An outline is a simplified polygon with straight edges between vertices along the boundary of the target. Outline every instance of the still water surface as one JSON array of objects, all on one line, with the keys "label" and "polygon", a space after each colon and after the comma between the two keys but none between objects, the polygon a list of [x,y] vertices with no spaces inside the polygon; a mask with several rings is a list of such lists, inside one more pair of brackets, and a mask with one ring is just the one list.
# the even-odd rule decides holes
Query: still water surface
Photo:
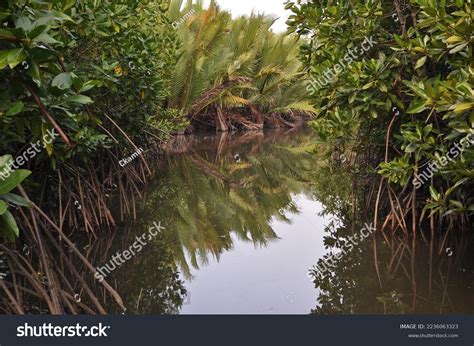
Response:
[{"label": "still water surface", "polygon": [[352,234],[354,227],[346,217],[351,209],[352,178],[345,170],[327,166],[313,153],[315,137],[309,128],[289,131],[269,131],[264,133],[214,134],[176,138],[170,146],[155,180],[148,187],[143,196],[143,203],[137,211],[137,220],[125,223],[115,235],[102,240],[93,262],[99,267],[115,253],[126,249],[156,221],[167,228],[139,254],[115,271],[108,279],[118,290],[128,305],[127,313],[168,314],[297,314],[407,313],[412,312],[427,313],[474,312],[472,240],[464,233],[447,240],[455,251],[449,258],[439,250],[439,241],[434,242],[435,256],[430,255],[428,243],[419,242],[415,252],[408,240],[392,237],[389,244],[378,238],[378,257],[381,276],[380,281],[375,274],[371,237],[336,261],[330,271],[321,276],[308,276],[308,270],[341,245],[342,240]]},{"label": "still water surface", "polygon": [[319,257],[324,256],[323,235],[324,225],[328,220],[317,215],[317,211],[321,209],[321,205],[303,195],[293,196],[299,213],[287,212],[290,223],[274,219],[269,222],[277,237],[265,246],[255,245],[252,241],[240,239],[232,234],[233,248],[223,253],[218,259],[214,257],[198,270],[193,273],[193,278],[185,279],[190,296],[180,312],[194,314],[206,313],[219,314],[291,314],[308,313],[314,306],[315,290],[314,285],[307,275],[309,269]]}]

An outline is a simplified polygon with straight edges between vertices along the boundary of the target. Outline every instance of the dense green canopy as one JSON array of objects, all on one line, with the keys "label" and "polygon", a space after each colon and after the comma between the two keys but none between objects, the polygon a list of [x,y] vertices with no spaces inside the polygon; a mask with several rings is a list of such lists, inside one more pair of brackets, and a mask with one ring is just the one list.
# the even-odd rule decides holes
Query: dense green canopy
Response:
[{"label": "dense green canopy", "polygon": [[[437,215],[440,224],[445,221],[453,228],[465,228],[469,222],[468,216],[474,213],[473,179],[474,173],[474,117],[473,14],[471,0],[444,1],[418,0],[408,2],[379,0],[305,2],[300,0],[286,4],[294,13],[290,18],[291,30],[309,41],[301,47],[300,56],[312,85],[308,90],[312,95],[312,102],[318,112],[313,126],[325,143],[331,146],[332,151],[344,152],[348,158],[354,151],[361,157],[370,157],[369,165],[390,182],[390,187],[406,194],[399,196],[401,210],[412,209],[412,204],[425,211],[420,216],[412,210],[413,223],[425,220],[432,213]],[[372,43],[370,49],[361,49],[368,40]]]}]

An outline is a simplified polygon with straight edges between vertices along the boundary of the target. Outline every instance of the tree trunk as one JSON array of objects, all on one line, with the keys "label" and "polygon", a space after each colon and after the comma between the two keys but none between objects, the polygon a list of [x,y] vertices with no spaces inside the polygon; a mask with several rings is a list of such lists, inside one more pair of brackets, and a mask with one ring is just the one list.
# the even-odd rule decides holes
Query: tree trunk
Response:
[{"label": "tree trunk", "polygon": [[222,108],[218,105],[216,108],[215,122],[216,126],[216,131],[219,132],[228,132],[229,130],[228,126],[226,122],[222,112]]},{"label": "tree trunk", "polygon": [[250,108],[252,112],[255,116],[256,122],[257,127],[263,129],[264,125],[264,116],[262,112],[256,107],[252,105],[249,105]]}]

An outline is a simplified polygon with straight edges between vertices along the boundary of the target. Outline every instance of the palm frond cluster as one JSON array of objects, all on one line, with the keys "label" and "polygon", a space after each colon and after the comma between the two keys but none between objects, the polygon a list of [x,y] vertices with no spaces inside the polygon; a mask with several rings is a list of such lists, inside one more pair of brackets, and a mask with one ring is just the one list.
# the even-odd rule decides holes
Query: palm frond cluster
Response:
[{"label": "palm frond cluster", "polygon": [[295,36],[275,33],[270,29],[276,19],[262,14],[253,14],[233,19],[230,13],[222,10],[212,1],[208,8],[204,8],[202,2],[171,0],[169,14],[171,21],[187,18],[177,29],[181,44],[179,59],[172,80],[171,93],[168,106],[187,116],[195,127],[204,123],[221,131],[241,128],[250,129],[261,129],[265,125],[272,127],[294,126],[295,121],[313,114],[314,110],[306,98],[307,81],[300,69],[297,53],[300,44]]}]

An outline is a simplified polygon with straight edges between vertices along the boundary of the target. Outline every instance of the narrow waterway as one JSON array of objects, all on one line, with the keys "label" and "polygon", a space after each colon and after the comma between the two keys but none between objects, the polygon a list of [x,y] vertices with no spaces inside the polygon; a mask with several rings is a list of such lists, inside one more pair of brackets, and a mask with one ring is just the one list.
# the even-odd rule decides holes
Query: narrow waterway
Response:
[{"label": "narrow waterway", "polygon": [[[473,288],[474,274],[472,256],[466,256],[473,241],[461,233],[446,240],[432,243],[435,255],[429,253],[429,244],[420,241],[416,248],[406,240],[394,237],[389,245],[384,239],[378,239],[380,278],[375,273],[372,238],[359,240],[352,248],[340,254],[345,239],[353,233],[353,227],[345,218],[352,185],[350,177],[344,170],[336,170],[325,167],[314,153],[314,135],[312,129],[297,129],[290,131],[275,130],[263,133],[207,134],[175,138],[155,179],[150,184],[142,197],[143,203],[137,211],[137,220],[123,224],[116,234],[101,240],[94,251],[93,263],[100,268],[110,261],[112,255],[136,247],[137,237],[147,234],[153,225],[161,225],[162,229],[153,238],[142,240],[142,249],[107,275],[107,280],[117,288],[127,304],[127,313],[204,314],[272,314],[405,313],[413,311],[421,313],[474,312]],[[328,270],[315,276],[308,275],[308,271],[323,260]],[[451,243],[452,253],[447,255],[438,249]]]}]

